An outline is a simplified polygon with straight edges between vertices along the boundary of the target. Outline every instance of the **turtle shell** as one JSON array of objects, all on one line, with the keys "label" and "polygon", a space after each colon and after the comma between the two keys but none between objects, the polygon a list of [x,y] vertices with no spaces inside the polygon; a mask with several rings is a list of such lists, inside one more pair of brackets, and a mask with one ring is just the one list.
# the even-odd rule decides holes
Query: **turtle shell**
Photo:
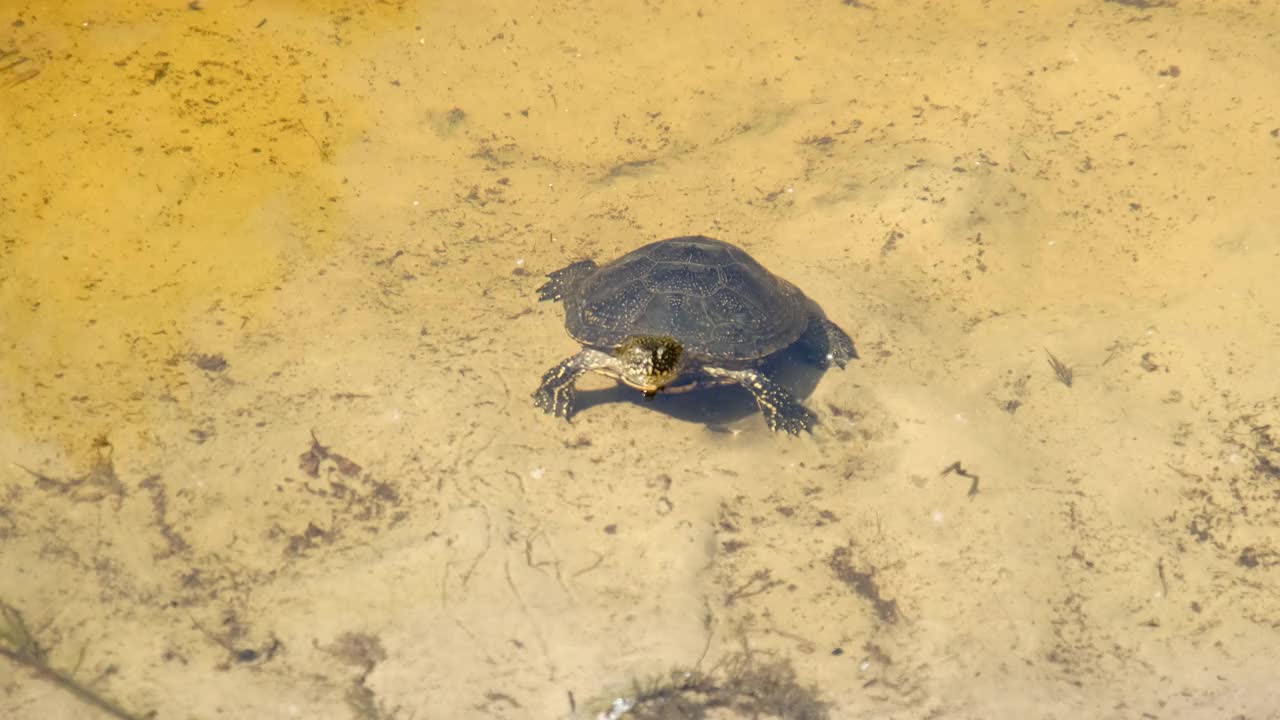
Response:
[{"label": "turtle shell", "polygon": [[806,297],[793,285],[769,272],[746,252],[729,243],[701,236],[690,236],[661,240],[637,249],[602,266],[581,280],[564,298],[568,333],[582,344],[610,349],[632,335],[669,335],[680,342],[687,353],[707,361],[747,361],[765,357],[793,344],[807,328],[810,313]]}]

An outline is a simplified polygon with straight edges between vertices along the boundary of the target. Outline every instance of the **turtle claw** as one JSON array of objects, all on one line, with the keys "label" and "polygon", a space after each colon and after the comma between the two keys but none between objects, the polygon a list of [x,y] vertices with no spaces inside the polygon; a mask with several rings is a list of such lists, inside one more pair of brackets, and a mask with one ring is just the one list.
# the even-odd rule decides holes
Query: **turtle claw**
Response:
[{"label": "turtle claw", "polygon": [[773,432],[783,431],[793,436],[798,436],[806,432],[811,433],[813,425],[816,421],[816,416],[801,404],[794,402],[789,406],[784,408],[762,409],[767,424]]},{"label": "turtle claw", "polygon": [[572,358],[550,369],[543,377],[542,383],[532,396],[534,405],[550,415],[567,419],[572,415],[575,396],[575,383],[580,372],[575,372]]},{"label": "turtle claw", "polygon": [[704,372],[716,377],[728,379],[739,384],[751,393],[769,428],[774,431],[783,431],[795,437],[804,432],[811,432],[816,416],[785,389],[758,369],[753,368],[734,370],[728,370],[721,368],[704,368]]},{"label": "turtle claw", "polygon": [[572,387],[565,387],[557,389],[540,388],[533,395],[534,405],[550,415],[568,420],[573,410],[574,391]]},{"label": "turtle claw", "polygon": [[784,415],[770,416],[765,416],[765,420],[769,424],[769,428],[775,432],[782,431],[797,437],[802,433],[813,433],[813,424],[815,419],[813,414],[802,405],[797,413]]},{"label": "turtle claw", "polygon": [[607,367],[616,361],[610,356],[594,349],[584,349],[579,353],[564,360],[544,373],[539,387],[532,395],[534,405],[550,415],[569,419],[573,413],[576,395],[575,384],[578,378],[587,372]]}]

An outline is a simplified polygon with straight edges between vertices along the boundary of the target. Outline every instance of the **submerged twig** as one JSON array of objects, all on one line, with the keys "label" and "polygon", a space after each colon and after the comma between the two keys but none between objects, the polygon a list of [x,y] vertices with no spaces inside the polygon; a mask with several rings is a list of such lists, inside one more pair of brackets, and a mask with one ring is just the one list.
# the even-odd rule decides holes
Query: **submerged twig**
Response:
[{"label": "submerged twig", "polygon": [[143,720],[154,717],[154,712],[141,715],[131,713],[73,678],[70,673],[51,667],[48,663],[46,650],[42,648],[29,630],[20,611],[0,600],[0,655],[32,671],[40,677],[69,692],[83,702],[97,708],[119,720]]},{"label": "submerged twig", "polygon": [[1073,370],[1057,358],[1046,348],[1045,351],[1048,357],[1048,361],[1058,380],[1067,387],[1071,387],[1073,383]]}]

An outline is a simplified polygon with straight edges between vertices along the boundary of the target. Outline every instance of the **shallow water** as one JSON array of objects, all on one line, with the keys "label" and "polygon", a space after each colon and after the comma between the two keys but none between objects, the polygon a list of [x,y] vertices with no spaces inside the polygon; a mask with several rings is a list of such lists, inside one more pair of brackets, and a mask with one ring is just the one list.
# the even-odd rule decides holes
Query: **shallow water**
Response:
[{"label": "shallow water", "polygon": [[[612,697],[633,698],[632,682],[689,668],[727,687],[734,657],[785,667],[831,718],[1272,717],[1280,703],[1271,662],[1280,639],[1280,285],[1279,9],[1260,2],[1000,2],[653,4],[291,3],[11,4],[0,18],[0,532],[0,716],[18,718],[90,717],[85,692],[115,704],[118,717],[502,718],[594,717]],[[543,371],[574,351],[557,306],[535,300],[543,275],[579,258],[609,259],[651,240],[696,232],[732,241],[804,290],[855,338],[862,360],[801,382],[821,422],[810,437],[775,436],[728,390],[643,400],[602,380],[571,424],[539,413],[529,399]],[[821,716],[793,697],[782,717]]]}]

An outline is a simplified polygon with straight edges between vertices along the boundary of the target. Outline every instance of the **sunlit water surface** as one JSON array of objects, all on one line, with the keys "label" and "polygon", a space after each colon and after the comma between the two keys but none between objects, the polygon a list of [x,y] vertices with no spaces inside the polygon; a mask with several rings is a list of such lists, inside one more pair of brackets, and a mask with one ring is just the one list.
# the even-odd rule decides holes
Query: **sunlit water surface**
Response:
[{"label": "sunlit water surface", "polygon": [[[406,718],[676,717],[673,699],[795,718],[1272,717],[1280,703],[1274,672],[1280,612],[1280,188],[1280,10],[1269,2],[838,2],[712,4],[205,2],[8,4],[0,17],[0,645],[0,714],[7,718]],[[598,377],[583,381],[582,408],[570,423],[540,413],[529,398],[544,371],[576,350],[556,305],[536,301],[543,275],[582,257],[606,261],[653,239],[698,233],[731,241],[804,290],[855,338],[861,360],[797,380],[820,424],[800,439],[770,433],[741,390],[643,399]]]}]

